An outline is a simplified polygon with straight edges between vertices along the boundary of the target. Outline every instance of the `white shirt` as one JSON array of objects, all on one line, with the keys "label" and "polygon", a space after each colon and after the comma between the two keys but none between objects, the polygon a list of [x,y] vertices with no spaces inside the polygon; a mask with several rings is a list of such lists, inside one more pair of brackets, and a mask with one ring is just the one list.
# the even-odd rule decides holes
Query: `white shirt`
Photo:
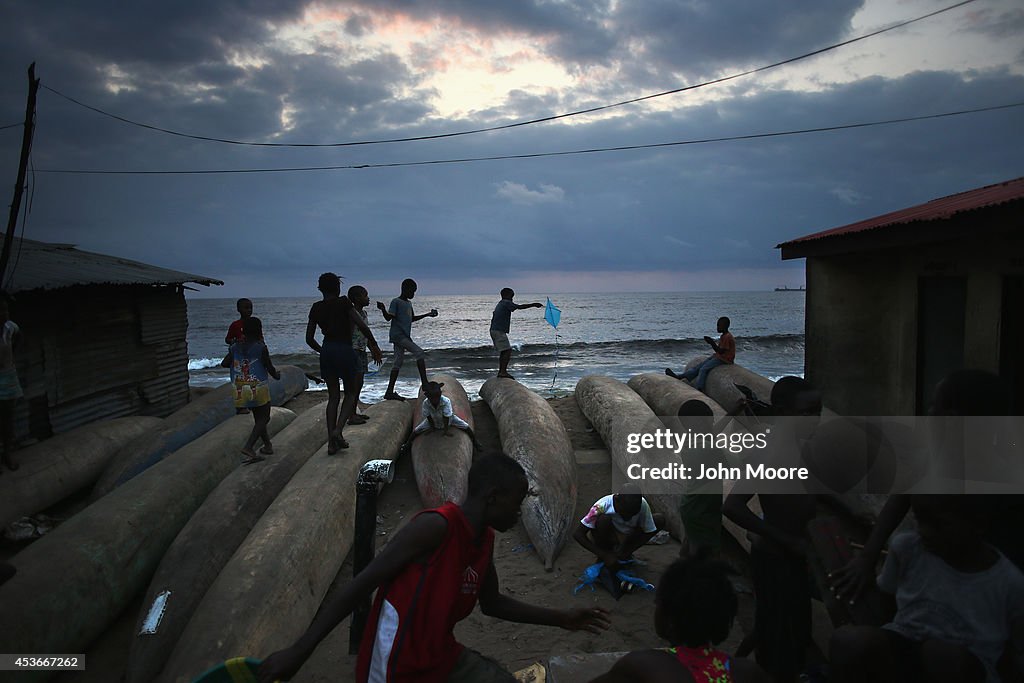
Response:
[{"label": "white shirt", "polygon": [[442,395],[439,403],[436,407],[432,405],[429,398],[425,398],[422,403],[422,414],[424,419],[430,419],[435,427],[444,427],[445,419],[453,417],[453,409],[451,401],[448,397]]}]

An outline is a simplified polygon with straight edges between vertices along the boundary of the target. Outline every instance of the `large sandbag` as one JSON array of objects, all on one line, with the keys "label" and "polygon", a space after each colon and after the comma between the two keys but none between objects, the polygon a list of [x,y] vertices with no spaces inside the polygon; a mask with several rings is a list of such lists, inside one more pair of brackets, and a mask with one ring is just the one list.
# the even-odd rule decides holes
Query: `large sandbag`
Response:
[{"label": "large sandbag", "polygon": [[[734,363],[721,365],[711,370],[708,374],[704,393],[713,399],[727,411],[733,409],[743,397],[742,392],[736,388],[736,384],[745,386],[752,390],[757,399],[770,404],[771,392],[775,382]],[[693,358],[686,366],[687,370],[697,367],[709,357]]]},{"label": "large sandbag", "polygon": [[[233,402],[233,386],[229,382],[205,394],[166,417],[160,429],[125,446],[110,461],[94,487],[92,498],[97,499],[159,462],[170,454],[208,431],[236,413]],[[280,406],[308,387],[308,381],[303,370],[294,366],[284,366],[279,369],[282,379],[270,381],[272,406]]]},{"label": "large sandbag", "polygon": [[0,528],[22,517],[36,513],[93,484],[100,475],[107,463],[118,450],[139,437],[155,433],[164,421],[157,417],[132,416],[99,421],[82,426],[20,450],[15,454],[20,466],[16,472],[6,472],[0,479]]},{"label": "large sandbag", "polygon": [[[412,445],[411,454],[418,489],[424,506],[428,508],[438,507],[449,500],[461,504],[466,498],[468,483],[468,473],[473,461],[473,444],[469,434],[460,429],[450,428],[450,436],[445,437],[441,431],[431,431],[415,438]],[[439,374],[430,379],[444,384],[442,393],[451,400],[454,414],[466,421],[472,429],[474,425],[469,399],[460,383],[451,375]],[[412,425],[417,425],[423,419],[422,405],[425,395],[421,387],[415,406]]]},{"label": "large sandbag", "polygon": [[527,497],[523,504],[522,522],[546,570],[552,570],[554,560],[575,528],[576,520],[577,477],[574,450],[562,422],[547,401],[514,380],[505,378],[491,378],[480,388],[480,395],[487,402],[497,421],[503,450],[519,462],[526,472],[530,487],[537,495]]},{"label": "large sandbag", "polygon": [[[81,653],[145,587],[165,550],[208,494],[231,470],[240,466],[239,449],[252,427],[252,416],[240,415],[225,422],[79,513],[11,559],[18,573],[0,587],[0,642],[7,651],[25,653]],[[296,416],[289,410],[273,408],[269,431],[275,434]],[[39,672],[38,680],[46,679],[46,672]]]},{"label": "large sandbag", "polygon": [[203,597],[165,666],[159,681],[188,681],[211,666],[233,656],[262,656],[288,645],[305,632],[351,546],[353,538],[357,475],[361,466],[370,459],[393,459],[410,431],[412,402],[385,401],[366,410],[372,419],[362,425],[346,427],[345,436],[351,447],[328,457],[325,446],[308,460],[271,504]]},{"label": "large sandbag", "polygon": [[[156,679],[193,612],[212,583],[265,511],[292,477],[326,441],[325,402],[306,410],[273,440],[275,452],[259,464],[234,469],[210,494],[181,531],[165,554],[150,583],[132,640],[126,675],[128,683],[149,683]],[[153,633],[141,634],[143,626],[159,594],[169,593],[162,602],[163,612]]]},{"label": "large sandbag", "polygon": [[[611,455],[613,464],[624,475],[631,464],[637,463],[646,466],[664,466],[663,459],[645,449],[633,454],[627,452],[628,434],[651,433],[664,427],[658,417],[637,393],[620,381],[606,376],[590,375],[582,378],[576,385],[575,396],[580,409],[601,436]],[[665,493],[654,494],[645,492],[644,496],[654,511],[664,514],[669,533],[678,538],[683,538],[682,521],[678,511],[680,495]],[[645,486],[639,481],[642,490]]]},{"label": "large sandbag", "polygon": [[[725,415],[725,411],[717,402],[688,384],[663,374],[648,373],[631,378],[628,385],[637,392],[656,414],[662,417],[670,417],[678,414],[678,406],[688,400],[700,400],[710,406],[714,418],[717,424]],[[749,550],[750,543],[746,531],[727,518],[723,517],[723,526],[745,550]],[[742,417],[724,424],[725,431],[744,430],[744,422]],[[756,497],[749,503],[756,515],[761,513],[759,502]],[[734,484],[728,480],[724,485],[723,496],[727,496]]]},{"label": "large sandbag", "polygon": [[711,408],[715,421],[720,420],[726,413],[719,403],[704,393],[697,390],[687,383],[661,373],[645,373],[631,378],[627,385],[643,399],[656,415],[663,418],[677,415],[679,407],[685,402],[691,400],[699,400],[707,404]]}]

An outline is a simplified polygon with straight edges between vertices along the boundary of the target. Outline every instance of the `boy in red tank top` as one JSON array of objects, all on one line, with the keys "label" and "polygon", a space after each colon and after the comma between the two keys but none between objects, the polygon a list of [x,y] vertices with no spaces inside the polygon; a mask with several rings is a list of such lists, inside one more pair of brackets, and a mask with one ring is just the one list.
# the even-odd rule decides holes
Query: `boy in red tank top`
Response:
[{"label": "boy in red tank top", "polygon": [[558,626],[565,629],[598,633],[609,627],[607,612],[599,608],[555,610],[525,604],[500,593],[492,555],[494,530],[507,531],[516,524],[528,487],[525,472],[516,461],[504,454],[491,454],[478,459],[470,469],[467,500],[461,507],[452,503],[419,513],[332,602],[324,606],[307,632],[288,648],[270,655],[259,668],[259,681],[289,680],[311,655],[320,641],[351,612],[358,601],[379,588],[363,637],[357,664],[356,680],[360,683],[469,683],[514,682],[514,677],[493,661],[458,644],[452,632],[456,623],[470,614],[478,601],[484,614],[514,622]]}]

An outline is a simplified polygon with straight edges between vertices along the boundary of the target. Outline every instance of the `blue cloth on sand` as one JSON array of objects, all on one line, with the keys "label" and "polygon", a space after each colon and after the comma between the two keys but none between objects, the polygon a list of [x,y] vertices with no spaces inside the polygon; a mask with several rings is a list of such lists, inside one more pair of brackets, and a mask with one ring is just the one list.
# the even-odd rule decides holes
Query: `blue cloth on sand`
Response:
[{"label": "blue cloth on sand", "polygon": [[[604,562],[598,562],[587,567],[579,578],[579,582],[573,592],[576,594],[585,587],[589,586],[593,591],[601,571],[604,566]],[[621,581],[627,582],[643,590],[651,592],[655,590],[655,586],[632,574],[624,569],[620,569],[615,576]],[[629,560],[620,564],[632,564],[634,560]]]}]

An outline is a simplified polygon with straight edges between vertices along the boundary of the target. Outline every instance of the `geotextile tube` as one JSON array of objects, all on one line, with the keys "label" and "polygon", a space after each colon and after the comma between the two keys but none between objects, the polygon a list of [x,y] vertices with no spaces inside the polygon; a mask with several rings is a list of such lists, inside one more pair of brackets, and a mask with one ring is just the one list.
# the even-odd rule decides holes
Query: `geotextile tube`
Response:
[{"label": "geotextile tube", "polygon": [[[580,409],[600,435],[611,455],[613,465],[624,475],[631,464],[657,464],[653,460],[647,463],[645,450],[633,455],[627,452],[628,435],[663,428],[662,423],[643,399],[625,383],[607,376],[589,375],[580,379],[576,386],[575,395]],[[679,511],[679,494],[647,494],[643,495],[654,510],[665,515],[668,531],[674,536],[681,539],[684,535]],[[617,491],[607,491],[609,495]]]},{"label": "geotextile tube", "polygon": [[[469,435],[463,430],[451,427],[449,431],[450,436],[446,436],[439,430],[433,430],[416,437],[412,442],[411,453],[417,485],[421,500],[426,508],[438,507],[449,500],[460,504],[464,502],[467,493],[468,473],[473,461],[473,443]],[[432,376],[431,380],[443,383],[442,393],[451,400],[454,414],[462,418],[473,428],[474,424],[469,399],[460,383],[452,376],[441,374]],[[421,388],[415,404],[412,423],[414,427],[423,419],[421,408],[425,396]]]},{"label": "geotextile tube", "polygon": [[628,382],[628,386],[640,396],[658,417],[677,416],[680,405],[690,400],[698,400],[708,405],[711,409],[715,420],[720,420],[727,413],[718,402],[694,388],[687,383],[661,373],[645,373],[631,378]]},{"label": "geotextile tube", "polygon": [[[688,400],[701,400],[711,408],[716,425],[725,415],[725,410],[713,399],[684,382],[663,374],[647,373],[630,378],[629,384],[660,417],[677,415],[679,405]],[[745,550],[749,552],[750,542],[747,532],[727,518],[723,516],[723,526]],[[723,428],[726,432],[745,431],[747,426],[757,426],[743,415],[725,424]],[[756,496],[748,503],[755,514],[762,514],[759,502]],[[723,482],[724,497],[728,495],[734,485],[731,480]],[[670,410],[674,404],[676,409]]]},{"label": "geotextile tube", "polygon": [[[210,586],[261,516],[292,477],[327,440],[325,402],[307,409],[273,439],[274,454],[265,455],[264,461],[235,469],[214,489],[180,532],[163,557],[149,585],[132,638],[126,673],[127,683],[148,683],[156,679],[193,612]],[[141,633],[145,624],[151,632]],[[155,603],[158,609],[150,616]]]},{"label": "geotextile tube", "polygon": [[570,439],[561,420],[546,400],[510,378],[491,378],[480,388],[480,396],[486,401],[497,420],[502,447],[505,453],[519,462],[526,472],[531,492],[538,494],[527,497],[522,506],[522,522],[546,570],[552,570],[554,560],[576,527],[577,477],[575,455]]},{"label": "geotextile tube", "polygon": [[159,681],[189,681],[214,664],[239,655],[263,657],[294,642],[307,629],[336,573],[349,551],[353,540],[357,474],[364,463],[373,459],[394,459],[410,431],[412,402],[386,401],[367,408],[369,422],[344,428],[349,447],[329,456],[325,446],[318,450],[292,478],[267,509],[206,592],[167,661]]},{"label": "geotextile tube", "polygon": [[[231,470],[241,466],[239,449],[252,428],[252,416],[242,415],[233,417],[63,523],[10,560],[18,573],[0,587],[0,643],[11,653],[82,653],[145,587],[165,551],[209,493]],[[268,431],[277,433],[296,416],[289,409],[273,408]],[[16,680],[46,680],[52,672],[18,672]],[[1,673],[0,680],[15,680]]]},{"label": "geotextile tube", "polygon": [[[233,385],[226,383],[192,401],[165,418],[159,429],[126,445],[110,461],[93,489],[92,499],[96,500],[157,463],[180,448],[236,414],[233,399]],[[280,406],[309,387],[304,371],[295,366],[283,366],[279,369],[281,380],[270,380],[271,402],[272,406]]]},{"label": "geotextile tube", "polygon": [[[717,366],[708,373],[704,392],[727,411],[732,410],[743,397],[742,393],[735,385],[743,385],[752,390],[758,400],[770,404],[771,392],[774,385],[773,381],[761,375],[755,373],[740,365],[733,363]],[[686,366],[687,370],[699,366],[709,357],[701,357],[690,360]]]},{"label": "geotextile tube", "polygon": [[115,453],[130,442],[158,430],[164,420],[154,417],[132,416],[99,421],[82,426],[19,450],[14,457],[20,466],[17,471],[4,473],[0,480],[0,528],[20,518],[46,509],[94,483]]}]

